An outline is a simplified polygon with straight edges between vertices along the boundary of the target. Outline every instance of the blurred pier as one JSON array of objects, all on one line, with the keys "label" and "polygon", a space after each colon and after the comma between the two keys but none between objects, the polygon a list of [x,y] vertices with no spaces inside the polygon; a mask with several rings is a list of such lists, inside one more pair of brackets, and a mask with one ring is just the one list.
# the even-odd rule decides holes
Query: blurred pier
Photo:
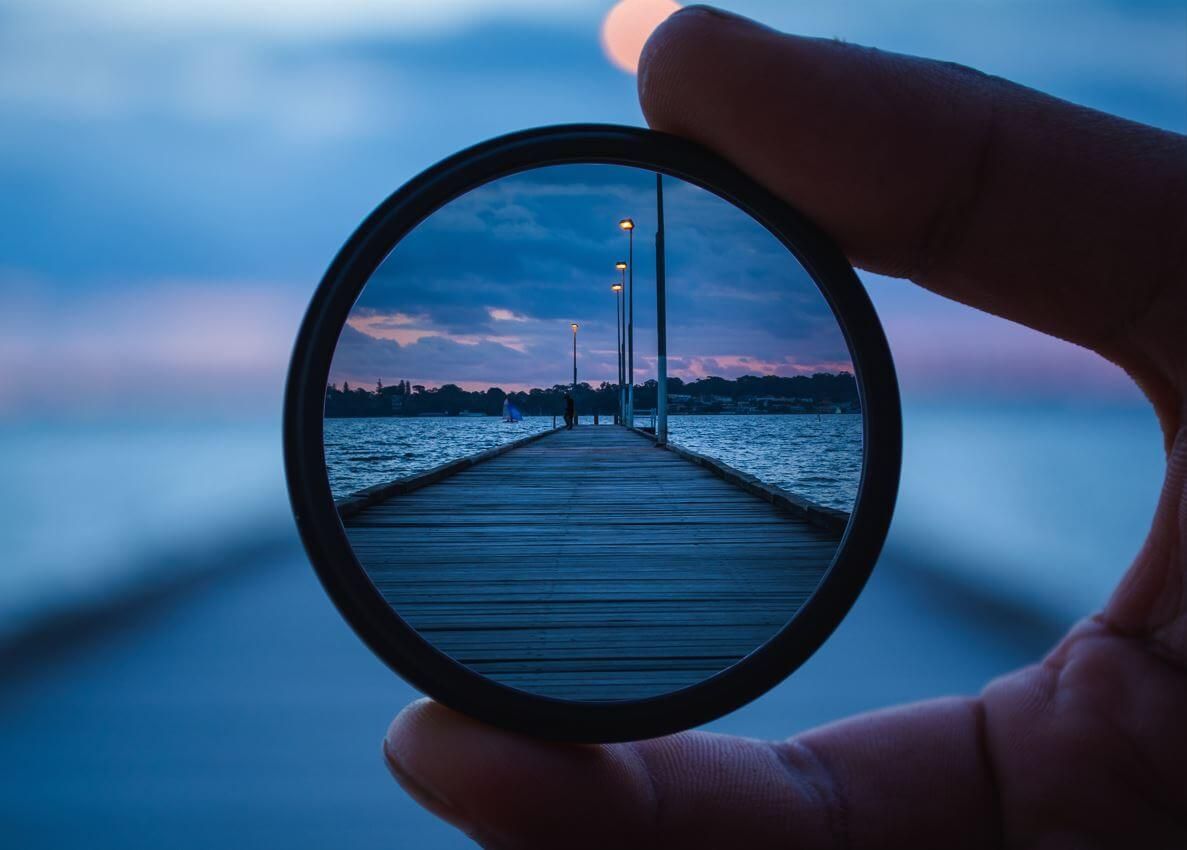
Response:
[{"label": "blurred pier", "polygon": [[354,552],[390,605],[435,646],[466,665],[505,684],[560,698],[592,699],[645,697],[693,684],[731,665],[775,634],[810,596],[830,564],[848,515],[816,507],[715,461],[686,451],[658,449],[649,437],[622,427],[603,426],[546,432],[408,480],[372,489],[339,504]]},{"label": "blurred pier", "polygon": [[[134,431],[134,454],[88,425],[65,434],[9,429],[0,445],[9,477],[7,601],[15,599],[22,573],[43,580],[60,561],[95,585],[133,575],[174,582],[179,591],[79,620],[60,620],[58,638],[42,635],[0,663],[0,834],[20,848],[253,848],[283,844],[288,850],[407,847],[442,850],[474,846],[397,790],[379,756],[379,739],[395,711],[418,694],[374,657],[334,611],[295,540],[279,480],[265,488],[273,434],[169,429]],[[712,731],[776,739],[860,711],[947,694],[975,694],[993,677],[1037,659],[1075,618],[1101,604],[1145,534],[1164,464],[1158,427],[1150,411],[992,411],[975,408],[916,413],[909,423],[903,494],[883,557],[854,608],[827,643],[791,677],[756,701],[708,726]],[[87,530],[100,506],[127,516],[126,531],[99,540]],[[74,492],[103,491],[104,499],[62,502],[59,484],[65,479]],[[255,542],[274,541],[271,555],[244,541],[228,514],[237,513]],[[246,487],[253,462],[261,469],[259,486]],[[202,574],[207,580],[182,582],[180,574]],[[192,483],[183,500],[178,482]]]}]

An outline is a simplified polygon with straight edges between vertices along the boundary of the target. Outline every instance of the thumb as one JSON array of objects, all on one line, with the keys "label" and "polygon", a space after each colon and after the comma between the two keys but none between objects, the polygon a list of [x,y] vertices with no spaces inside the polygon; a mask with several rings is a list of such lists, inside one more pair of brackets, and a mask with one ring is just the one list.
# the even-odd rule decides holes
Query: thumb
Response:
[{"label": "thumb", "polygon": [[414,799],[485,846],[507,848],[707,847],[800,848],[855,846],[869,838],[885,846],[988,846],[994,832],[994,799],[978,746],[978,703],[954,698],[862,717],[778,744],[695,731],[631,744],[569,745],[538,740],[488,727],[425,699],[409,706],[393,721],[384,743],[384,755],[394,776]]}]

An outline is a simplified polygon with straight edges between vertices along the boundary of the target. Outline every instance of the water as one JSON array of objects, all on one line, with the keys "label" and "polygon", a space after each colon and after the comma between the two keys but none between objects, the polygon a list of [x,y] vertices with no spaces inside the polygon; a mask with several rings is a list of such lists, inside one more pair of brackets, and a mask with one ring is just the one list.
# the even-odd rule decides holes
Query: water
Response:
[{"label": "water", "polygon": [[0,642],[36,624],[39,618],[106,603],[123,593],[134,593],[193,562],[189,558],[220,549],[224,555],[241,545],[291,536],[292,522],[285,498],[277,423],[259,421],[237,424],[204,422],[6,423],[0,426],[0,534],[4,555],[0,562]]},{"label": "water", "polygon": [[[670,442],[718,459],[734,467],[825,506],[851,511],[855,499],[861,471],[862,426],[860,415],[748,416],[693,415],[669,417]],[[332,492],[337,499],[368,486],[416,474],[437,465],[553,427],[553,417],[525,417],[522,423],[509,424],[496,417],[426,417],[404,418],[328,419],[325,423],[325,455]],[[584,417],[582,427],[591,426],[592,418]]]},{"label": "water", "polygon": [[[1149,409],[907,405],[904,412],[904,458],[902,486],[886,550],[902,559],[925,564],[956,583],[985,588],[1063,622],[1100,606],[1139,546],[1147,529],[1164,471],[1160,432]],[[282,482],[279,427],[275,424],[139,423],[133,425],[33,424],[0,426],[0,529],[5,555],[0,570],[0,640],[50,612],[85,606],[191,566],[167,555],[227,544],[236,539],[293,534]],[[552,426],[552,417],[530,418],[514,426],[491,418],[332,420],[326,423],[336,442],[350,429],[392,428],[393,456],[380,464],[355,459],[341,469],[355,478],[339,478],[338,493],[404,475]],[[671,417],[672,440],[815,499],[827,501],[806,476],[787,470],[788,456],[760,443],[759,436],[819,427],[841,428],[858,417]],[[832,474],[851,501],[855,470],[838,462]],[[350,454],[341,444],[329,451]]]},{"label": "water", "polygon": [[553,417],[525,417],[520,422],[506,423],[499,417],[478,417],[356,418],[326,419],[324,423],[324,441],[327,470],[333,496],[339,498],[367,487],[416,474],[446,462],[489,449],[553,427]]},{"label": "water", "polygon": [[1147,407],[960,404],[905,405],[904,410],[904,453],[899,498],[886,549],[889,554],[922,562],[960,585],[985,591],[1065,624],[1101,607],[1144,541],[1161,487],[1165,464],[1162,435],[1153,412]]},{"label": "water", "polygon": [[669,441],[711,457],[818,504],[848,512],[852,511],[861,477],[863,439],[861,414],[836,414],[832,415],[744,415],[740,416],[692,415],[669,417]]},{"label": "water", "polygon": [[[39,676],[0,684],[0,766],[0,830],[14,846],[92,847],[327,846],[380,847],[397,834],[411,847],[471,846],[396,790],[377,755],[379,735],[395,710],[414,696],[343,624],[300,555],[292,554],[275,567],[226,558],[246,573],[137,620],[119,622],[124,629],[59,655],[35,656]],[[963,586],[985,587],[1061,621],[1098,607],[1145,534],[1162,473],[1161,439],[1150,411],[909,405],[905,411],[903,486],[884,557],[845,623],[800,671],[760,699],[712,725],[719,732],[776,738],[850,713],[942,694],[975,693],[989,678],[1034,659],[1051,642],[1000,606],[984,605]],[[25,605],[30,617],[52,600],[82,601],[76,587],[123,589],[133,563],[140,579],[182,569],[176,559],[152,557],[165,544],[181,548],[225,540],[240,521],[266,534],[261,517],[284,517],[277,427],[141,424],[129,427],[0,427],[0,528],[6,557],[0,560],[5,615]],[[713,422],[745,435],[745,423],[718,416]],[[926,562],[943,580],[910,566]]]}]

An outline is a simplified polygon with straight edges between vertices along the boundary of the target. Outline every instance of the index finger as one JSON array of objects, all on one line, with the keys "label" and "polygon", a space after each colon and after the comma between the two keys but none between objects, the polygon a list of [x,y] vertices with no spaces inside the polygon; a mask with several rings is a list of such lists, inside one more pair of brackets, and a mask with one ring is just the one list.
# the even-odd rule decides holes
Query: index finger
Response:
[{"label": "index finger", "polygon": [[696,139],[714,149],[807,214],[833,235],[855,263],[872,271],[912,279],[940,294],[1097,350],[1133,373],[1153,397],[1181,387],[1184,358],[1178,319],[1184,314],[1184,247],[1187,243],[1187,141],[1183,137],[1090,110],[967,68],[831,41],[786,35],[714,9],[691,7],[672,16],[651,36],[640,63],[640,101],[650,126]]}]

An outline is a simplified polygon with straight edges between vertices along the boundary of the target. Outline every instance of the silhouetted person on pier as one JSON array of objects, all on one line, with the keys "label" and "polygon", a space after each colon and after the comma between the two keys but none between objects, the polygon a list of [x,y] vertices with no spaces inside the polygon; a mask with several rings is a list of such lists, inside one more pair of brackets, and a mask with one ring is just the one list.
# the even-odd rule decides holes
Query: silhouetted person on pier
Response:
[{"label": "silhouetted person on pier", "polygon": [[572,429],[576,423],[575,404],[574,400],[571,394],[566,392],[564,398],[565,402],[564,417],[566,429]]}]

